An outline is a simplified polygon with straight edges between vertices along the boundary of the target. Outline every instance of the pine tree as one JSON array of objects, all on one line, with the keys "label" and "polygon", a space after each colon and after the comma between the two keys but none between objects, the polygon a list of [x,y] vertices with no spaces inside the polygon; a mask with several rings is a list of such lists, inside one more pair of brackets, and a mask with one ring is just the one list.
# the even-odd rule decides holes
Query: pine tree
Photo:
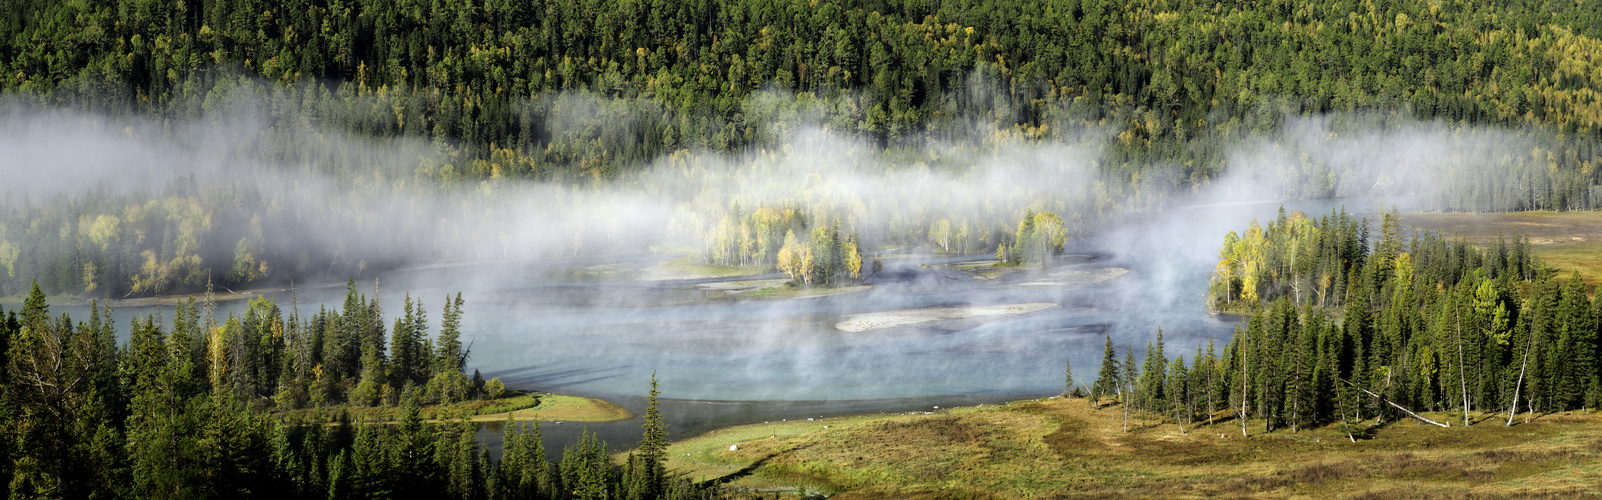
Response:
[{"label": "pine tree", "polygon": [[1201,349],[1198,345],[1197,362],[1193,365],[1192,378],[1196,384],[1201,384],[1202,395],[1199,399],[1204,398],[1205,410],[1210,428],[1214,423],[1214,413],[1216,409],[1217,391],[1217,361],[1214,349],[1214,341],[1210,338],[1207,344],[1205,354],[1201,354]]},{"label": "pine tree", "polygon": [[1118,392],[1120,376],[1120,371],[1114,348],[1109,335],[1105,338],[1104,355],[1098,377],[1091,388],[1090,402],[1093,407],[1098,408],[1101,397]]},{"label": "pine tree", "polygon": [[442,402],[454,402],[466,397],[470,388],[470,383],[463,371],[468,355],[461,344],[459,328],[463,302],[459,291],[453,301],[447,296],[433,362],[433,375],[428,385],[431,396]]},{"label": "pine tree", "polygon": [[665,455],[667,447],[667,432],[658,405],[658,381],[653,371],[645,418],[644,432],[639,448],[641,465],[648,498],[656,498],[661,495],[665,481]]},{"label": "pine tree", "polygon": [[1065,389],[1062,395],[1070,397],[1073,396],[1075,391],[1074,388],[1071,364],[1071,356],[1065,358]]},{"label": "pine tree", "polygon": [[12,345],[5,388],[8,402],[16,406],[18,417],[10,431],[18,442],[13,481],[13,495],[75,497],[88,496],[91,485],[83,454],[94,429],[103,424],[104,414],[94,395],[94,362],[99,349],[94,333],[85,328],[76,328],[65,314],[58,323],[48,319],[48,306],[37,282],[23,306],[24,323]]},{"label": "pine tree", "polygon": [[1119,390],[1121,403],[1124,410],[1124,431],[1128,432],[1128,424],[1130,407],[1133,403],[1136,395],[1134,394],[1140,373],[1140,368],[1135,362],[1132,346],[1126,346],[1126,355],[1122,365],[1124,371]]},{"label": "pine tree", "polygon": [[1145,360],[1141,369],[1142,375],[1140,382],[1141,408],[1156,412],[1160,415],[1166,414],[1167,401],[1164,392],[1165,379],[1168,361],[1164,353],[1163,332],[1159,327],[1155,344],[1148,342]]},{"label": "pine tree", "polygon": [[1186,420],[1193,414],[1190,410],[1190,373],[1186,368],[1183,356],[1179,356],[1169,366],[1169,370],[1167,374],[1165,391],[1171,409],[1171,413],[1182,433],[1186,432],[1185,428]]},{"label": "pine tree", "polygon": [[505,425],[502,461],[498,470],[500,474],[499,484],[502,498],[541,498],[546,490],[548,469],[538,419],[525,422],[515,422],[509,413]]},{"label": "pine tree", "polygon": [[49,308],[42,290],[37,281],[35,281],[29,294],[24,303],[21,316],[21,322],[22,326],[33,329],[41,329],[48,326],[49,318]]},{"label": "pine tree", "polygon": [[426,492],[436,490],[437,475],[431,467],[435,462],[435,429],[423,423],[420,414],[420,406],[413,393],[407,393],[402,395],[399,419],[395,434],[390,439],[390,462],[394,464],[396,477],[394,483],[397,492]]},{"label": "pine tree", "polygon": [[407,385],[419,383],[416,371],[419,362],[417,348],[417,335],[414,322],[414,304],[408,292],[404,300],[402,313],[395,320],[391,332],[389,373],[388,380],[398,388],[403,388]]},{"label": "pine tree", "polygon": [[462,295],[458,292],[453,302],[447,295],[445,307],[442,314],[441,327],[436,344],[437,351],[433,368],[436,373],[444,372],[461,373],[466,360],[466,353],[464,353],[460,339],[460,325],[463,302]]}]

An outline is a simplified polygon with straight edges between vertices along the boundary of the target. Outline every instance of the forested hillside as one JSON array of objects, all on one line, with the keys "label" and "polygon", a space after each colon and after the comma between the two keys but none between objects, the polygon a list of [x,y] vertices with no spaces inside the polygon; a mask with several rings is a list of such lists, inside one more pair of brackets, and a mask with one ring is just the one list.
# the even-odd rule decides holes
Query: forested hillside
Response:
[{"label": "forested hillside", "polygon": [[[13,197],[0,211],[0,294],[19,295],[37,277],[47,291],[117,297],[196,290],[208,280],[233,285],[284,279],[347,276],[409,260],[483,259],[520,246],[506,200],[538,196],[505,188],[523,178],[583,189],[622,185],[677,196],[667,239],[702,249],[704,261],[774,262],[729,252],[727,237],[748,209],[793,205],[807,220],[836,221],[863,246],[920,245],[987,253],[1010,242],[1011,224],[1028,210],[1057,212],[1076,232],[1128,210],[1157,209],[1207,188],[1256,199],[1415,194],[1423,208],[1454,210],[1591,209],[1602,102],[1597,97],[1602,19],[1592,6],[1559,2],[1257,2],[1071,0],[1048,2],[666,2],[164,1],[5,2],[0,8],[0,110],[17,138],[55,134],[60,124],[185,154],[178,163],[228,164],[233,170],[165,180],[131,193],[119,188]],[[868,171],[926,172],[982,180],[994,164],[1075,164],[1084,174],[1054,179],[1058,194],[989,192],[946,207],[908,207],[904,200],[875,205],[872,195],[821,192],[836,179],[796,172],[782,195],[708,189],[710,177],[758,178],[823,148],[805,146],[813,130],[864,148],[846,161]],[[645,246],[594,220],[560,220],[547,256]],[[470,195],[392,212],[374,206],[442,191]],[[24,157],[4,175],[25,180],[53,169]],[[489,242],[469,249],[449,246],[462,241]],[[375,249],[419,248],[406,256]],[[310,188],[306,173],[331,184]],[[290,228],[318,226],[315,238]],[[394,222],[427,213],[426,223]],[[316,196],[282,196],[279,187]]]},{"label": "forested hillside", "polygon": [[[1582,3],[1531,1],[1495,2],[1338,1],[1317,3],[1136,0],[905,2],[689,2],[594,0],[563,2],[282,1],[220,0],[213,1],[123,0],[45,3],[8,1],[0,28],[0,87],[75,105],[186,117],[199,112],[205,97],[239,71],[285,84],[301,84],[302,99],[321,101],[320,118],[369,135],[403,134],[450,138],[486,158],[504,149],[523,158],[537,175],[554,162],[603,176],[684,145],[724,149],[762,142],[769,115],[748,99],[764,90],[799,94],[835,129],[858,131],[887,144],[922,143],[930,133],[966,134],[967,120],[978,118],[1047,138],[1065,121],[1107,122],[1120,131],[1118,161],[1179,160],[1199,179],[1216,174],[1218,152],[1195,146],[1195,139],[1271,130],[1285,114],[1376,109],[1419,118],[1510,125],[1542,125],[1588,137],[1596,134],[1602,113],[1595,91],[1602,15]],[[618,100],[618,108],[642,119],[627,135],[562,139],[545,126],[555,92],[581,90]]]}]

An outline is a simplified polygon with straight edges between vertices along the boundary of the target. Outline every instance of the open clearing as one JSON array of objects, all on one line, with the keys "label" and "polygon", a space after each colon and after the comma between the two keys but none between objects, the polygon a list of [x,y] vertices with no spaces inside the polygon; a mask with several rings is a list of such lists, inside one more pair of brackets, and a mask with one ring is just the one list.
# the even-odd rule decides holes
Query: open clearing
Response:
[{"label": "open clearing", "polygon": [[[1530,423],[1506,427],[1493,415],[1481,415],[1472,428],[1438,428],[1408,420],[1391,422],[1372,431],[1372,438],[1352,442],[1335,427],[1263,433],[1261,421],[1247,421],[1252,437],[1242,438],[1239,423],[1226,417],[1209,427],[1205,421],[1182,434],[1175,425],[1157,425],[1131,416],[1129,433],[1122,432],[1122,411],[1115,405],[1092,411],[1085,399],[1052,399],[904,414],[794,420],[721,429],[675,443],[669,449],[668,469],[702,480],[755,489],[839,494],[836,498],[1206,497],[1423,498],[1579,497],[1593,494],[1602,482],[1602,416],[1577,413],[1540,415]],[[1438,420],[1451,421],[1453,415],[1431,414]]]},{"label": "open clearing", "polygon": [[1403,223],[1421,229],[1438,232],[1450,238],[1460,237],[1473,244],[1480,245],[1492,243],[1499,237],[1511,238],[1515,235],[1523,235],[1529,238],[1532,250],[1548,264],[1563,271],[1561,277],[1567,278],[1570,271],[1578,270],[1588,284],[1602,284],[1602,211],[1571,211],[1567,212],[1527,212],[1476,214],[1472,213],[1409,213],[1403,215]]},{"label": "open clearing", "polygon": [[842,331],[857,333],[933,322],[989,316],[1020,315],[1060,307],[1050,303],[1026,303],[988,306],[942,307],[900,310],[849,315],[836,324],[836,328]]}]

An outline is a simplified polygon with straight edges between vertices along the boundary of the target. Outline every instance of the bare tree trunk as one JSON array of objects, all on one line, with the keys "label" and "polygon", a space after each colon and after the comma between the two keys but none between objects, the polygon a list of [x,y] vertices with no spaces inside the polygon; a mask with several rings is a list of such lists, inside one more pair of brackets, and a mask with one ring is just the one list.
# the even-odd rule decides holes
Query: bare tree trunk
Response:
[{"label": "bare tree trunk", "polygon": [[1523,379],[1526,371],[1528,356],[1533,346],[1534,339],[1533,334],[1527,343],[1526,351],[1521,362],[1521,369],[1519,377],[1515,385],[1515,393],[1513,397],[1508,420],[1505,426],[1511,426],[1511,425],[1516,414],[1517,404]]},{"label": "bare tree trunk", "polygon": [[1470,426],[1469,417],[1470,408],[1466,384],[1466,368],[1464,361],[1461,330],[1461,311],[1453,311],[1457,316],[1456,326],[1457,340],[1457,345],[1459,357],[1459,367],[1463,401],[1463,418],[1465,427]]},{"label": "bare tree trunk", "polygon": [[1299,411],[1299,399],[1297,400],[1293,400],[1292,405],[1291,425],[1294,433],[1299,431],[1298,423]]},{"label": "bare tree trunk", "polygon": [[1378,394],[1363,388],[1343,379],[1337,379],[1339,380],[1392,406],[1412,417],[1426,423],[1442,427],[1449,427],[1449,425],[1434,421],[1420,415]]},{"label": "bare tree trunk", "polygon": [[1247,374],[1245,350],[1243,340],[1241,351],[1242,382],[1240,394],[1241,406],[1238,417],[1241,427],[1243,437],[1247,437],[1248,433],[1246,425],[1246,421],[1248,405],[1248,399],[1246,387],[1247,385]]},{"label": "bare tree trunk", "polygon": [[1208,371],[1207,407],[1208,413],[1209,427],[1213,427],[1214,423],[1215,397],[1213,379],[1213,375],[1216,365],[1212,366],[1209,366]]},{"label": "bare tree trunk", "polygon": [[1123,423],[1123,432],[1127,433],[1129,429],[1128,425],[1129,417],[1129,404],[1127,392],[1120,384],[1119,394],[1121,405],[1123,409],[1124,416]]},{"label": "bare tree trunk", "polygon": [[[1386,399],[1377,394],[1364,390],[1363,392],[1373,395],[1375,404],[1377,409],[1376,414],[1376,426],[1383,423],[1383,407],[1379,404]],[[1386,389],[1389,393],[1391,386],[1392,376],[1391,372],[1388,368],[1386,371]]]},{"label": "bare tree trunk", "polygon": [[[1345,430],[1348,436],[1350,441],[1354,443],[1356,442],[1354,437],[1350,430],[1351,425],[1347,422],[1343,422],[1343,430]],[[1343,411],[1343,419],[1346,419],[1346,415]]]},{"label": "bare tree trunk", "polygon": [[1178,399],[1177,395],[1174,402],[1176,421],[1182,434],[1186,433],[1183,420],[1182,413],[1183,409],[1181,408]]}]

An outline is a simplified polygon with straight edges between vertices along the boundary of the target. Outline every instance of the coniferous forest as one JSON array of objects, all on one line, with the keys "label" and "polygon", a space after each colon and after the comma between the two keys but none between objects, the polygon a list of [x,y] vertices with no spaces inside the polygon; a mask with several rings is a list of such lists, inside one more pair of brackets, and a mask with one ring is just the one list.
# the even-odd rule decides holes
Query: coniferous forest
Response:
[{"label": "coniferous forest", "polygon": [[[388,336],[378,304],[349,289],[344,310],[321,310],[307,318],[263,298],[253,302],[243,316],[216,321],[192,300],[178,307],[169,325],[154,314],[131,321],[128,342],[119,344],[107,310],[93,307],[86,322],[51,315],[43,293],[36,286],[20,311],[0,311],[0,337],[6,376],[0,403],[4,449],[0,470],[10,495],[17,498],[698,498],[711,492],[663,471],[666,432],[655,406],[656,382],[652,379],[643,440],[623,467],[616,466],[605,443],[589,433],[563,449],[560,462],[549,463],[537,421],[506,421],[500,455],[494,459],[477,435],[480,424],[461,416],[430,423],[421,419],[419,405],[482,397],[486,382],[468,379],[462,371],[468,354],[458,339],[463,299],[447,300],[436,337],[428,339],[426,314],[410,300]],[[394,423],[353,421],[347,412],[335,420],[285,418],[282,410],[335,404],[400,406],[400,418]]]},{"label": "coniferous forest", "polygon": [[1248,419],[1261,423],[1261,431],[1340,424],[1351,434],[1362,434],[1369,424],[1402,418],[1424,419],[1417,412],[1453,412],[1468,426],[1471,412],[1505,414],[1508,425],[1521,416],[1602,407],[1602,380],[1597,360],[1602,351],[1602,303],[1576,272],[1564,278],[1532,256],[1521,237],[1480,248],[1429,233],[1403,230],[1395,210],[1382,215],[1380,235],[1368,236],[1369,223],[1338,210],[1317,219],[1284,209],[1265,229],[1254,220],[1245,235],[1226,234],[1208,301],[1246,314],[1243,324],[1226,344],[1194,353],[1187,367],[1183,353],[1171,359],[1164,352],[1161,331],[1146,347],[1144,361],[1136,367],[1132,348],[1121,363],[1109,337],[1100,374],[1090,389],[1092,399],[1115,395],[1135,408],[1186,425],[1215,418],[1220,410],[1236,417],[1244,433]]}]

